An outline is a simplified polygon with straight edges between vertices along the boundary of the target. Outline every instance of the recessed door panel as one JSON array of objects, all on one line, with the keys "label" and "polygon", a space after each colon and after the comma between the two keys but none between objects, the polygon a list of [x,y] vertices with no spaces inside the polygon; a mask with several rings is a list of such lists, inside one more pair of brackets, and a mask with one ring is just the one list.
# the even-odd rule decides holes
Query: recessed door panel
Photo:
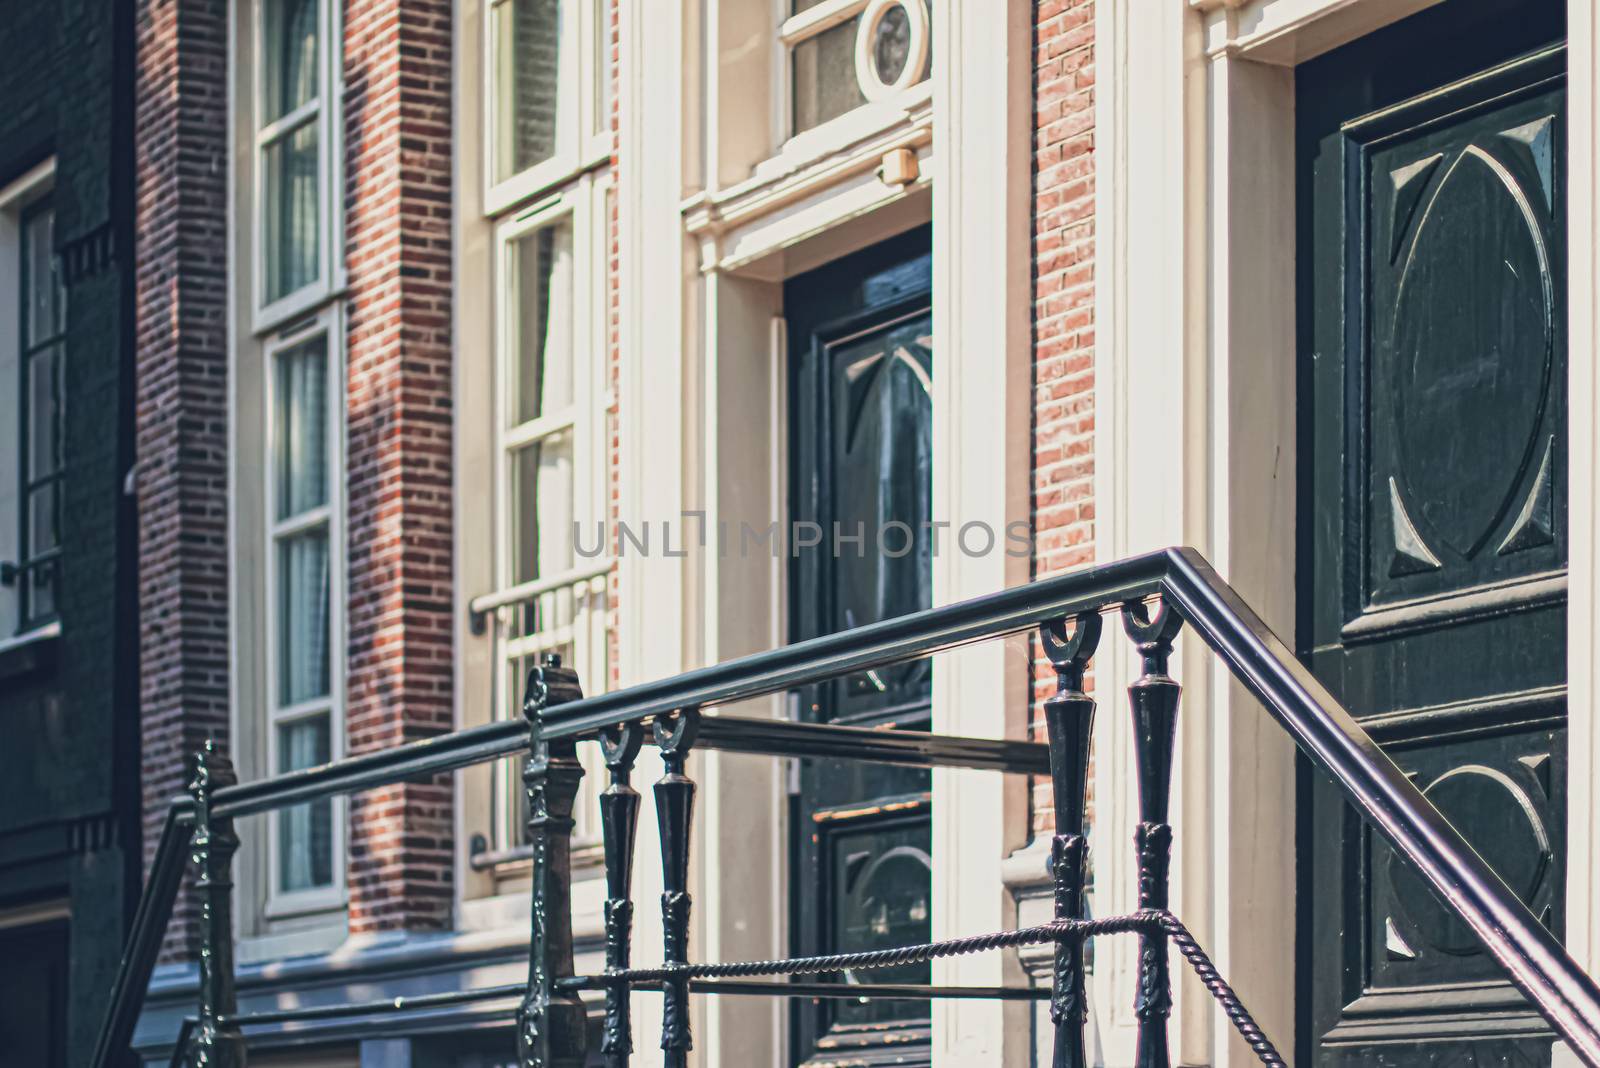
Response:
[{"label": "recessed door panel", "polygon": [[[1566,626],[1567,517],[1565,64],[1559,3],[1448,2],[1299,67],[1296,74],[1300,162],[1300,649],[1302,657],[1545,924],[1562,930],[1566,811]],[[1550,1033],[1465,927],[1447,913],[1416,873],[1361,821],[1333,784],[1307,766],[1301,774],[1301,1060],[1322,1064],[1549,1064]]]}]

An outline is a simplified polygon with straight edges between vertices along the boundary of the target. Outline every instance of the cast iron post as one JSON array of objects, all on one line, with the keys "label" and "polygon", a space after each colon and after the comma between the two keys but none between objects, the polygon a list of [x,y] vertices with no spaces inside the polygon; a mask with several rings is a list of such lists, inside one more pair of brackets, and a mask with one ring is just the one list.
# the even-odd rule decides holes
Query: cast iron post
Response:
[{"label": "cast iron post", "polygon": [[[1123,616],[1126,633],[1135,643],[1143,662],[1141,676],[1129,686],[1141,820],[1136,832],[1140,909],[1165,910],[1169,902],[1169,872],[1172,832],[1168,817],[1176,722],[1181,688],[1168,674],[1168,660],[1182,620],[1163,602],[1153,617],[1142,602],[1124,605]],[[1136,1065],[1140,1068],[1168,1068],[1170,1063],[1166,1029],[1172,1006],[1166,935],[1161,930],[1147,929],[1140,933],[1140,962],[1136,1012],[1138,1023]]]},{"label": "cast iron post", "polygon": [[529,730],[529,752],[523,776],[528,802],[528,832],[533,851],[530,963],[528,989],[518,1014],[518,1045],[522,1068],[581,1068],[586,1059],[586,1013],[578,995],[555,990],[555,979],[571,976],[574,970],[570,899],[571,877],[570,842],[574,801],[583,773],[573,740],[545,740],[541,725],[546,708],[582,698],[576,673],[561,666],[560,656],[550,655],[529,676],[523,709]]},{"label": "cast iron post", "polygon": [[[657,717],[653,723],[654,737],[665,763],[665,775],[654,785],[663,868],[662,914],[663,918],[664,959],[667,964],[687,964],[689,923],[692,903],[687,887],[695,783],[684,774],[685,761],[699,727],[699,710],[686,707],[671,717]],[[687,979],[672,979],[665,982],[661,1047],[665,1051],[664,1068],[686,1068],[688,1051],[692,1048]]]},{"label": "cast iron post", "polygon": [[[602,731],[600,740],[611,783],[600,796],[607,884],[607,898],[604,912],[607,973],[612,973],[629,967],[633,906],[630,894],[637,824],[641,798],[629,780],[643,740],[642,724],[628,723]],[[606,989],[606,1016],[601,1047],[608,1068],[627,1068],[633,1047],[631,1028],[631,989],[627,983],[610,983]]]},{"label": "cast iron post", "polygon": [[196,888],[200,899],[201,913],[199,965],[200,977],[200,1020],[189,1047],[187,1063],[193,1068],[242,1068],[246,1063],[246,1048],[237,1021],[231,909],[231,861],[240,843],[231,820],[212,817],[212,800],[216,790],[238,782],[231,762],[211,739],[195,755],[194,774],[188,788],[194,802],[195,829],[191,844],[191,857],[197,870]]},{"label": "cast iron post", "polygon": [[[1057,830],[1052,840],[1051,861],[1054,884],[1054,915],[1057,920],[1082,919],[1087,850],[1084,826],[1090,750],[1095,703],[1083,690],[1086,668],[1096,649],[1102,629],[1101,615],[1092,611],[1078,615],[1072,635],[1068,636],[1064,619],[1043,625],[1040,634],[1042,646],[1057,675],[1057,692],[1044,702]],[[1087,1068],[1085,1029],[1088,1016],[1082,940],[1075,939],[1056,943],[1050,1015],[1055,1027],[1053,1068]]]}]

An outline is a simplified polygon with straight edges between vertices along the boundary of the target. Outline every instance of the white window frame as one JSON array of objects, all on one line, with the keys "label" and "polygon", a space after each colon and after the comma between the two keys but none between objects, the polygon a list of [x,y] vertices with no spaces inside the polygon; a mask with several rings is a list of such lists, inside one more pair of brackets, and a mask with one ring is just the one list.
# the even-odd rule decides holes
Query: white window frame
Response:
[{"label": "white window frame", "polygon": [[[251,126],[254,183],[251,205],[254,263],[252,287],[255,330],[263,334],[329,300],[344,285],[341,177],[343,146],[340,124],[343,95],[342,62],[342,4],[335,0],[318,0],[317,95],[295,110],[264,125],[261,120],[267,112],[266,90],[267,60],[266,0],[252,0],[253,43],[249,119]],[[317,275],[313,282],[270,301],[267,296],[267,148],[286,139],[307,123],[316,124],[318,144],[318,236]]]},{"label": "white window frame", "polygon": [[[345,540],[344,415],[345,354],[342,317],[337,306],[332,305],[265,342],[262,347],[263,405],[265,550],[263,554],[263,618],[265,650],[265,714],[260,721],[265,729],[266,777],[279,774],[279,727],[314,716],[327,715],[330,741],[329,760],[340,760],[345,754],[346,544]],[[281,539],[326,523],[329,546],[329,695],[282,708],[279,703],[277,546]],[[284,521],[276,520],[276,358],[320,336],[325,338],[329,397],[326,406],[328,501],[322,506]],[[346,905],[347,804],[342,794],[331,799],[331,863],[333,879],[329,886],[286,892],[281,890],[279,862],[280,815],[276,810],[268,816],[266,919],[274,919],[336,909]]]},{"label": "white window frame", "polygon": [[[496,225],[494,236],[494,485],[493,530],[496,589],[508,589],[512,573],[511,455],[518,449],[558,433],[570,433],[573,441],[573,516],[589,538],[598,524],[607,520],[606,388],[608,220],[607,195],[612,183],[606,174],[586,174],[562,192]],[[573,306],[575,317],[572,330],[573,396],[570,407],[515,426],[510,425],[515,352],[511,303],[506,297],[514,241],[565,218],[572,227]],[[576,555],[570,581],[548,597],[572,596],[574,603],[572,623],[512,639],[505,637],[509,607],[493,612],[494,716],[501,719],[520,716],[521,689],[506,693],[512,661],[569,646],[586,695],[605,691],[608,682],[607,577],[611,564],[609,547],[598,557]],[[510,762],[496,764],[491,823],[493,849],[511,848],[520,838],[512,820],[521,783]],[[598,767],[589,767],[575,809],[575,847],[598,844]]]},{"label": "white window frame", "polygon": [[[903,87],[875,85],[867,79],[863,46],[858,37],[856,56],[856,75],[866,101],[857,107],[801,132],[794,129],[793,54],[795,47],[860,15],[863,28],[874,24],[903,0],[826,0],[791,16],[792,0],[773,0],[777,29],[773,50],[773,129],[777,132],[774,148],[788,155],[843,143],[884,125],[877,111],[904,112],[931,98],[932,77],[908,79]],[[915,54],[908,71],[931,63],[931,16],[923,0],[904,0],[908,8],[921,6],[920,38],[913,37],[914,51],[920,42],[920,63]]]},{"label": "white window frame", "polygon": [[515,0],[485,0],[483,5],[481,85],[484,129],[482,139],[485,213],[491,215],[503,213],[610,157],[612,143],[608,116],[601,116],[603,95],[599,80],[609,76],[606,58],[609,53],[609,26],[605,24],[606,0],[561,0],[556,151],[550,158],[498,181],[496,161],[502,105],[496,91],[497,10]]},{"label": "white window frame", "polygon": [[[21,505],[20,440],[20,413],[23,402],[18,385],[21,355],[20,259],[22,215],[39,201],[53,195],[57,162],[51,157],[0,189],[0,369],[0,453],[0,476],[7,490],[0,494],[0,503],[11,501],[11,508],[0,508],[0,559],[15,560],[20,552],[20,532],[15,517]],[[0,612],[0,648],[8,648],[60,633],[59,618],[19,632],[21,600],[18,586],[0,587],[4,610]]]}]

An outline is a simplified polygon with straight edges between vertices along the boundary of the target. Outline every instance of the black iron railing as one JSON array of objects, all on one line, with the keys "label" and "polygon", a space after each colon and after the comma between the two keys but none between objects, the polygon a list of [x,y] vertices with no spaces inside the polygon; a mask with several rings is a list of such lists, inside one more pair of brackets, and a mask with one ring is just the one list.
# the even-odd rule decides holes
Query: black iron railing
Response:
[{"label": "black iron railing", "polygon": [[[1600,990],[1450,824],[1226,583],[1192,550],[1175,548],[597,696],[582,698],[574,675],[553,662],[531,673],[524,722],[501,722],[248,784],[235,784],[227,760],[209,745],[198,756],[190,794],[173,801],[103,1026],[94,1068],[103,1068],[127,1050],[188,853],[197,867],[202,910],[200,1013],[184,1026],[174,1063],[242,1065],[248,1027],[317,1017],[373,1014],[421,1003],[418,999],[239,1014],[233,989],[229,872],[235,817],[461,768],[524,751],[534,872],[528,983],[432,996],[441,1004],[519,996],[518,1040],[524,1066],[579,1066],[586,1056],[582,990],[603,990],[607,1006],[602,1051],[609,1066],[625,1066],[631,1053],[630,993],[638,988],[664,991],[663,1047],[669,1067],[684,1064],[691,1043],[687,997],[700,993],[852,998],[1049,997],[1058,1067],[1086,1064],[1083,940],[1097,934],[1130,933],[1139,937],[1138,1064],[1164,1067],[1170,1010],[1169,942],[1194,969],[1265,1064],[1283,1061],[1167,905],[1172,827],[1166,820],[1180,688],[1167,669],[1178,628],[1189,625],[1462,920],[1570,1048],[1587,1063],[1600,1066]],[[1042,926],[870,953],[768,961],[692,963],[686,957],[691,910],[687,879],[695,786],[684,770],[691,748],[1050,774],[1059,830],[1051,844],[1056,920]],[[1056,692],[1045,703],[1048,745],[700,714],[703,710],[1034,628],[1058,676]],[[1141,674],[1129,688],[1140,802],[1138,911],[1128,916],[1082,919],[1087,845],[1082,826],[1094,701],[1082,688],[1106,611],[1118,611],[1141,659]],[[600,975],[574,975],[569,893],[572,810],[582,771],[575,753],[579,741],[601,745],[610,780],[600,799],[606,859],[606,970]],[[1051,990],[888,984],[754,981],[753,977],[817,975],[1046,942],[1057,946]],[[631,966],[631,878],[640,796],[629,780],[648,728],[667,769],[654,788],[661,843],[664,962]]]}]

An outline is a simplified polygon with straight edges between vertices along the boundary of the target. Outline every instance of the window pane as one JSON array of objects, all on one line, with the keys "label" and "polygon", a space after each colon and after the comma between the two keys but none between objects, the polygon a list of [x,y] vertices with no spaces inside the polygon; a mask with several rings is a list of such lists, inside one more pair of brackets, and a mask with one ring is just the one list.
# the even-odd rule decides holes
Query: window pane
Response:
[{"label": "window pane", "polygon": [[513,452],[511,461],[512,537],[512,582],[521,583],[559,573],[573,566],[572,526],[573,516],[573,458],[571,433],[563,432]]},{"label": "window pane", "polygon": [[60,558],[56,558],[31,565],[24,574],[26,610],[25,625],[54,615],[57,611],[57,580],[60,570]]},{"label": "window pane", "polygon": [[277,551],[278,675],[278,704],[285,707],[329,694],[330,591],[327,531],[325,527],[280,540]]},{"label": "window pane", "polygon": [[515,349],[511,362],[512,424],[517,425],[566,408],[573,402],[573,354],[572,331],[575,315],[571,219],[567,218],[519,237],[509,245],[508,336]]},{"label": "window pane", "polygon": [[30,560],[57,547],[60,543],[59,532],[60,484],[59,480],[53,480],[30,490],[27,494],[28,538],[25,556]]},{"label": "window pane", "polygon": [[318,213],[318,150],[316,121],[308,121],[264,150],[265,188],[266,300],[272,301],[292,293],[316,280],[319,251]]},{"label": "window pane", "polygon": [[24,221],[23,250],[25,297],[25,344],[30,348],[62,333],[64,318],[64,292],[57,271],[57,263],[54,253],[54,211],[50,206],[30,211]]},{"label": "window pane", "polygon": [[59,344],[39,351],[26,358],[28,369],[28,394],[26,416],[28,428],[28,476],[31,482],[58,472],[62,465],[61,441],[62,405],[62,351]]},{"label": "window pane", "polygon": [[[332,801],[327,797],[283,810],[279,815],[279,890],[289,892],[329,886],[333,883]],[[282,773],[327,763],[331,758],[329,719],[325,714],[278,727],[278,772]]]},{"label": "window pane", "polygon": [[494,77],[497,124],[495,140],[495,180],[500,181],[553,157],[557,151],[560,120],[560,68],[561,0],[503,0],[494,10]]},{"label": "window pane", "polygon": [[796,132],[804,131],[845,113],[864,103],[855,72],[854,50],[859,16],[823,32],[796,45],[792,52],[793,74],[793,125]]},{"label": "window pane", "polygon": [[263,77],[264,126],[314,98],[318,92],[317,54],[319,0],[265,0],[264,10]]},{"label": "window pane", "polygon": [[284,520],[327,503],[327,390],[326,336],[322,335],[277,355],[273,436],[275,448],[276,519]]},{"label": "window pane", "polygon": [[890,85],[903,73],[910,57],[911,25],[905,8],[897,6],[888,9],[878,21],[874,31],[872,54],[874,71],[880,81]]}]

